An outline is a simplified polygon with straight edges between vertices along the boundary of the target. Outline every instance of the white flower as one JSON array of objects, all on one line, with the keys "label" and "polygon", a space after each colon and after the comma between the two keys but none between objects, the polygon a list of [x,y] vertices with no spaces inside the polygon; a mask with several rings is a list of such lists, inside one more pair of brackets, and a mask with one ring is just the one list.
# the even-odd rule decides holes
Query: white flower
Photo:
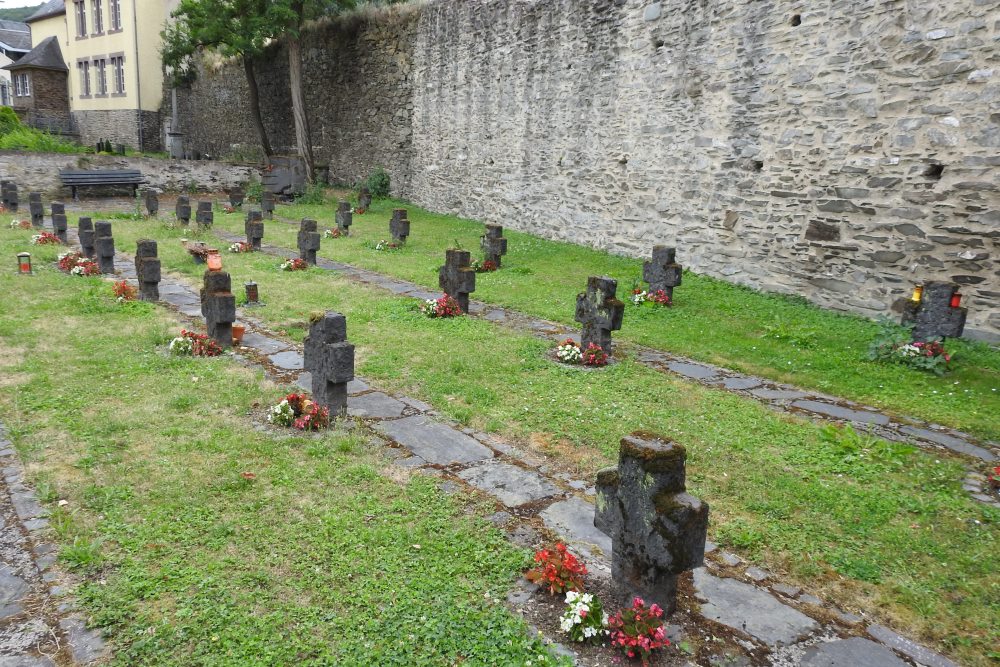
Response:
[{"label": "white flower", "polygon": [[580,596],[578,592],[574,591],[568,591],[566,595],[565,602],[568,604],[575,602]]},{"label": "white flower", "polygon": [[588,594],[583,594],[581,597],[581,601],[586,604],[588,605],[592,602],[593,598],[592,594],[586,593]]}]

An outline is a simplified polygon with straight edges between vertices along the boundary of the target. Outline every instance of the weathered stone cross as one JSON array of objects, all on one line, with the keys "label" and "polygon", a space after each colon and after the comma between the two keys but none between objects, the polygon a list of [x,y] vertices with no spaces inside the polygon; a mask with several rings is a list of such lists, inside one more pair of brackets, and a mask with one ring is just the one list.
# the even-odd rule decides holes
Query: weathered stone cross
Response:
[{"label": "weathered stone cross", "polygon": [[682,266],[675,261],[676,249],[669,247],[658,245],[653,247],[651,261],[645,261],[643,265],[643,279],[649,283],[649,292],[663,290],[672,301],[674,287],[680,286],[682,279]]},{"label": "weathered stone cross", "polygon": [[597,507],[593,524],[612,538],[612,580],[622,593],[639,596],[657,603],[669,614],[676,610],[677,578],[683,571],[701,566],[703,562],[709,510],[707,504],[685,492],[685,448],[657,435],[637,432],[621,440],[618,467],[601,470],[597,476]]},{"label": "weathered stone cross", "polygon": [[390,232],[394,240],[398,243],[405,243],[410,233],[410,222],[407,218],[407,209],[394,209],[390,223]]},{"label": "weathered stone cross", "polygon": [[368,209],[371,205],[372,199],[370,192],[367,186],[362,186],[359,190],[359,208],[364,210]]},{"label": "weathered stone cross", "polygon": [[247,212],[245,224],[245,233],[247,242],[255,252],[261,250],[261,242],[264,235],[264,230],[263,215],[261,211],[255,210],[251,210]]},{"label": "weathered stone cross", "polygon": [[261,196],[261,208],[265,219],[269,220],[273,219],[273,213],[275,209],[275,200],[274,193],[268,191],[264,191]]},{"label": "weathered stone cross", "polygon": [[347,383],[354,379],[355,346],[347,341],[346,318],[341,314],[332,311],[311,319],[309,333],[304,340],[304,367],[311,375],[313,399],[316,403],[329,409],[331,416],[342,416],[346,414],[347,404]]},{"label": "weathered stone cross", "polygon": [[576,307],[575,320],[583,325],[581,341],[581,346],[584,351],[593,342],[609,355],[612,351],[611,332],[621,328],[624,312],[624,304],[616,298],[617,281],[611,278],[590,276],[588,280],[586,292],[578,294]]},{"label": "weathered stone cross", "polygon": [[139,300],[155,302],[159,300],[158,284],[161,279],[161,262],[158,256],[158,248],[156,240],[140,239],[137,243],[137,249],[135,259],[136,274],[139,285]]},{"label": "weathered stone cross", "polygon": [[221,271],[205,271],[203,278],[203,286],[200,293],[202,313],[206,321],[207,332],[210,338],[214,339],[219,346],[225,349],[232,347],[232,325],[236,318],[235,296],[231,293],[231,278],[228,272]]},{"label": "weathered stone cross", "polygon": [[235,208],[242,207],[245,197],[245,192],[241,187],[237,186],[229,190],[229,200],[231,205]]},{"label": "weathered stone cross", "polygon": [[32,225],[37,228],[41,228],[44,224],[44,210],[41,199],[41,193],[37,192],[29,192],[29,210]]},{"label": "weathered stone cross", "polygon": [[95,258],[95,233],[93,223],[91,217],[80,217],[78,220],[78,235],[83,255],[88,258]]},{"label": "weathered stone cross", "polygon": [[144,202],[149,216],[155,216],[158,214],[159,206],[158,196],[155,190],[151,189],[146,189],[144,192]]},{"label": "weathered stone cross", "polygon": [[211,201],[199,201],[198,204],[196,214],[196,221],[198,225],[205,228],[209,228],[213,225],[214,219],[214,215]]},{"label": "weathered stone cross", "polygon": [[110,222],[104,221],[99,221],[94,224],[95,232],[94,245],[99,269],[102,274],[107,274],[114,273],[114,263],[115,247],[112,232],[112,226]]},{"label": "weathered stone cross", "polygon": [[298,233],[297,242],[300,258],[310,264],[315,265],[317,260],[317,252],[320,248],[321,241],[321,237],[317,229],[317,220],[303,218],[300,224],[300,229]]},{"label": "weathered stone cross", "polygon": [[339,200],[338,207],[336,214],[336,225],[341,234],[345,236],[349,235],[349,228],[352,224],[353,218],[351,206],[349,202],[345,200]]},{"label": "weathered stone cross", "polygon": [[484,234],[481,238],[481,247],[484,252],[484,261],[492,261],[498,269],[501,265],[502,256],[507,253],[507,239],[503,238],[503,227],[499,225],[486,225],[486,230]]},{"label": "weathered stone cross", "polygon": [[463,313],[468,313],[469,303],[469,294],[475,291],[476,273],[471,266],[471,255],[469,251],[449,248],[446,252],[446,263],[439,268],[439,285],[444,293],[454,298],[458,303]]},{"label": "weathered stone cross", "polygon": [[11,212],[16,212],[19,207],[19,201],[17,184],[12,181],[8,181],[4,180],[0,189],[0,196],[2,196],[3,205]]},{"label": "weathered stone cross", "polygon": [[68,224],[66,215],[63,213],[57,213],[53,212],[52,217],[52,222],[53,232],[60,240],[63,244],[67,244],[67,232]]},{"label": "weathered stone cross", "polygon": [[189,197],[181,195],[177,199],[175,207],[175,216],[182,226],[186,226],[189,224],[191,217],[191,207]]},{"label": "weathered stone cross", "polygon": [[920,302],[909,300],[905,304],[901,322],[904,325],[913,325],[912,338],[913,342],[924,342],[937,338],[958,337],[962,335],[967,315],[967,308],[951,305],[952,299],[959,288],[956,284],[943,281],[930,281],[923,284]]}]

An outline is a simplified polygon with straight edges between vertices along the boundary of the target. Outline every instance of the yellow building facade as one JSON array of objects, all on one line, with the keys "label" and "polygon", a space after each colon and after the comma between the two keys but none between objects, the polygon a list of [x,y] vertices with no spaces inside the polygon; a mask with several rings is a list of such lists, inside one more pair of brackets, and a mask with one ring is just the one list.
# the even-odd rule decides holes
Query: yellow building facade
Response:
[{"label": "yellow building facade", "polygon": [[71,118],[83,144],[105,140],[142,150],[160,150],[163,144],[160,111],[163,100],[163,79],[160,54],[162,29],[179,0],[51,0],[26,20],[32,30],[32,45],[38,45],[48,37],[57,37],[68,72],[67,83]]}]

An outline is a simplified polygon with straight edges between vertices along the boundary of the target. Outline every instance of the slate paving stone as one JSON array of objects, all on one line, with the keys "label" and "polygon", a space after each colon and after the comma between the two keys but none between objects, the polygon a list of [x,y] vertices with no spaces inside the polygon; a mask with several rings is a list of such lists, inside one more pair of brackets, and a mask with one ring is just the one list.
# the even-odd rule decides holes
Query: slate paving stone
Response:
[{"label": "slate paving stone", "polygon": [[19,517],[23,520],[25,520],[48,515],[48,511],[43,508],[32,493],[24,492],[11,493],[11,501]]},{"label": "slate paving stone", "polygon": [[884,644],[909,657],[918,663],[926,667],[958,667],[958,665],[945,657],[902,636],[883,626],[872,624],[867,629],[867,633]]},{"label": "slate paving stone", "polygon": [[823,606],[823,601],[819,598],[813,595],[806,593],[804,593],[799,596],[798,600],[804,603],[816,606]]},{"label": "slate paving stone", "polygon": [[770,577],[770,573],[760,568],[753,566],[751,566],[746,569],[745,574],[751,579],[758,583],[765,580]]},{"label": "slate paving stone", "polygon": [[85,664],[96,661],[104,655],[105,649],[105,642],[98,632],[87,629],[82,620],[75,617],[60,620],[59,624],[66,634],[68,643],[74,660],[79,663]]},{"label": "slate paving stone", "polygon": [[351,396],[348,401],[348,414],[351,416],[384,419],[401,417],[407,406],[403,403],[381,392],[371,392],[357,396]]},{"label": "slate paving stone", "polygon": [[800,664],[804,667],[907,667],[907,663],[902,660],[886,647],[866,639],[857,637],[820,644],[807,650],[803,656]]},{"label": "slate paving stone", "polygon": [[761,379],[750,377],[728,377],[723,379],[722,384],[724,388],[731,390],[745,390],[760,386],[762,383]]},{"label": "slate paving stone", "polygon": [[246,332],[243,338],[242,347],[249,347],[257,350],[265,354],[271,354],[286,350],[290,347],[289,344],[277,339],[271,338],[258,333],[250,332]]},{"label": "slate paving stone", "polygon": [[536,473],[511,464],[490,462],[463,470],[457,475],[471,485],[496,497],[507,506],[514,507],[543,498],[553,496],[559,493],[559,489]]},{"label": "slate paving stone", "polygon": [[483,318],[489,321],[496,322],[504,322],[507,318],[506,313],[502,310],[497,309],[493,309],[488,311],[484,313]]},{"label": "slate paving stone", "polygon": [[9,605],[0,606],[0,620],[6,619],[12,616],[15,616],[23,612],[23,608],[17,604],[7,604]]},{"label": "slate paving stone", "polygon": [[303,357],[301,353],[297,351],[288,351],[275,354],[269,356],[271,363],[280,368],[287,370],[301,370],[303,367]]},{"label": "slate paving stone", "polygon": [[311,384],[312,380],[311,372],[305,371],[298,375],[294,383],[295,386],[306,392],[311,392],[312,390]]},{"label": "slate paving stone", "polygon": [[576,542],[596,546],[605,556],[609,561],[612,551],[612,539],[594,526],[595,505],[578,498],[573,498],[554,503],[539,514],[546,526]]},{"label": "slate paving stone", "polygon": [[989,451],[959,438],[953,436],[928,429],[906,426],[902,426],[899,431],[913,436],[939,444],[955,452],[979,458],[987,462],[992,462],[996,460],[996,455]]},{"label": "slate paving stone", "polygon": [[722,563],[730,567],[734,567],[739,565],[744,561],[734,554],[728,552],[724,552],[719,556]]},{"label": "slate paving stone", "polygon": [[55,663],[50,658],[43,656],[16,655],[14,656],[0,656],[0,667],[55,667]]},{"label": "slate paving stone", "polygon": [[791,598],[796,598],[801,592],[801,588],[781,583],[777,583],[771,586],[772,590]]},{"label": "slate paving stone", "polygon": [[733,579],[714,577],[704,567],[693,570],[696,595],[705,602],[701,607],[702,616],[737,630],[742,631],[771,646],[787,645],[797,641],[818,628],[816,621],[787,605],[780,602],[767,592],[745,583]]},{"label": "slate paving stone", "polygon": [[884,425],[889,423],[889,418],[883,414],[847,408],[835,404],[831,404],[813,400],[796,400],[791,405],[802,410],[824,415],[837,419],[861,423],[868,423]]},{"label": "slate paving stone", "polygon": [[185,316],[193,318],[197,318],[201,317],[201,310],[200,305],[191,305],[193,306],[183,307],[179,308],[179,312]]},{"label": "slate paving stone", "polygon": [[370,386],[364,381],[355,377],[354,379],[348,382],[346,387],[348,395],[353,395],[361,393],[370,389]]},{"label": "slate paving stone", "polygon": [[8,567],[0,567],[0,605],[5,605],[19,601],[29,591],[29,585],[24,580],[12,573]]},{"label": "slate paving stone", "polygon": [[764,388],[752,390],[750,393],[758,398],[765,400],[786,400],[803,398],[809,395],[806,392],[791,390]]},{"label": "slate paving stone", "polygon": [[676,361],[667,363],[667,368],[676,373],[690,378],[702,380],[716,377],[719,373],[716,369],[698,364]]},{"label": "slate paving stone", "polygon": [[373,426],[376,430],[394,440],[431,464],[449,465],[456,463],[471,463],[492,458],[492,451],[470,437],[452,429],[423,415],[418,415],[397,420],[380,422]]}]

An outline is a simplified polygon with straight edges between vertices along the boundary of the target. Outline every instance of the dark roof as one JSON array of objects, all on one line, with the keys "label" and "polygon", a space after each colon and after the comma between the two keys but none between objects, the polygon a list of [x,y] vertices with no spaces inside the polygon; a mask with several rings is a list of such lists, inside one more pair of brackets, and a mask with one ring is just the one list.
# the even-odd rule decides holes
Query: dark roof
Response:
[{"label": "dark roof", "polygon": [[4,67],[4,69],[13,70],[31,67],[31,68],[69,71],[63,59],[57,38],[53,35],[42,41],[33,49],[16,62]]},{"label": "dark roof", "polygon": [[30,51],[31,47],[31,38],[30,27],[25,23],[7,20],[0,20],[0,43],[7,46],[11,50],[26,52]]},{"label": "dark roof", "polygon": [[65,13],[65,4],[64,0],[49,0],[34,13],[25,20],[28,23],[59,14]]}]

